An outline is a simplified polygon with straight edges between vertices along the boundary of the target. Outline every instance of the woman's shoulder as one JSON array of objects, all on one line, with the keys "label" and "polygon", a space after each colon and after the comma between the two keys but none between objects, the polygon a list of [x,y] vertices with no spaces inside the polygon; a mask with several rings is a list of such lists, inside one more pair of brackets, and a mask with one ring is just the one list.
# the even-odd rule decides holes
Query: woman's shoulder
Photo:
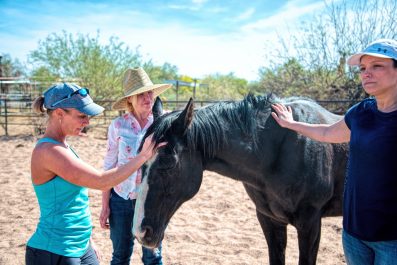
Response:
[{"label": "woman's shoulder", "polygon": [[62,145],[61,143],[51,138],[45,137],[42,138],[37,140],[34,150],[39,151],[49,149],[55,145]]},{"label": "woman's shoulder", "polygon": [[45,141],[39,141],[36,145],[34,149],[33,148],[32,156],[38,156],[42,158],[55,156],[54,155],[57,153],[62,153],[68,149],[68,148],[63,145],[63,144],[59,142]]},{"label": "woman's shoulder", "polygon": [[111,121],[111,125],[114,126],[128,122],[132,119],[132,114],[126,113],[124,114],[123,114],[115,118]]},{"label": "woman's shoulder", "polygon": [[363,115],[367,115],[369,111],[370,112],[373,112],[374,108],[376,109],[376,103],[374,99],[372,98],[367,98],[357,103],[348,109],[348,110],[345,115],[345,120],[348,124],[353,117],[357,117]]},{"label": "woman's shoulder", "polygon": [[355,104],[358,105],[363,105],[370,104],[375,101],[375,99],[371,97],[367,97],[369,98],[366,98],[362,100]]},{"label": "woman's shoulder", "polygon": [[358,110],[366,110],[373,109],[375,107],[376,109],[376,102],[374,98],[367,98],[355,104],[351,109]]},{"label": "woman's shoulder", "polygon": [[68,148],[61,143],[55,142],[44,141],[36,145],[32,152],[31,161],[31,174],[32,180],[34,184],[41,184],[53,178],[54,175],[56,175],[51,169],[55,165],[59,164],[66,165],[67,161],[71,161],[71,156],[69,153]]}]

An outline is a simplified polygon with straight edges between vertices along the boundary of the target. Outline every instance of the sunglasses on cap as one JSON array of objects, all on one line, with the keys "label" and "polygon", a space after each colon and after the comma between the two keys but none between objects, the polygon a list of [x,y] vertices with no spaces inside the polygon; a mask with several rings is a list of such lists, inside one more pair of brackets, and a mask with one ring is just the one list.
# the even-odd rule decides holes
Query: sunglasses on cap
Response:
[{"label": "sunglasses on cap", "polygon": [[87,88],[81,88],[73,92],[61,99],[52,104],[51,107],[53,107],[62,102],[72,97],[73,96],[78,94],[79,95],[82,97],[87,97],[85,96],[89,95],[89,89]]}]

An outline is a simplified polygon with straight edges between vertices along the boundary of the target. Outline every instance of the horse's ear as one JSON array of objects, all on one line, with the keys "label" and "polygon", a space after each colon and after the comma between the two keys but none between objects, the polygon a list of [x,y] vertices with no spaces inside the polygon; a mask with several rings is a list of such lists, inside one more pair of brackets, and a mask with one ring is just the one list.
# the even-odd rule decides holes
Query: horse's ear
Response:
[{"label": "horse's ear", "polygon": [[162,102],[160,98],[160,97],[157,96],[153,106],[152,108],[153,120],[157,120],[163,113],[163,107]]},{"label": "horse's ear", "polygon": [[184,135],[192,121],[194,113],[194,105],[193,100],[191,97],[190,99],[184,110],[180,113],[176,120],[173,122],[172,127],[174,133],[177,133],[181,135]]},{"label": "horse's ear", "polygon": [[274,102],[277,97],[275,93],[271,92],[268,94],[267,93],[267,97],[266,95],[268,101]]}]

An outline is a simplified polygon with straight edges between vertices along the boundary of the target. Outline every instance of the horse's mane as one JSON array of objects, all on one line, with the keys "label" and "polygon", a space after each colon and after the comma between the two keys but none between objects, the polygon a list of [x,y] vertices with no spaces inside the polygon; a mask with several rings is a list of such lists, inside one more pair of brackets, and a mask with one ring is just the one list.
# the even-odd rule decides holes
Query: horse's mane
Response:
[{"label": "horse's mane", "polygon": [[[189,149],[194,150],[201,149],[206,156],[214,156],[216,152],[228,141],[227,134],[234,128],[239,128],[242,132],[253,140],[255,145],[257,141],[256,115],[258,111],[268,110],[270,114],[270,104],[281,101],[271,94],[263,96],[255,96],[250,94],[240,101],[223,101],[194,110],[194,117],[189,129],[186,133],[187,142]],[[157,142],[161,141],[161,136],[170,128],[172,123],[182,111],[175,111],[164,115],[158,120],[156,120],[152,127],[148,130],[147,134],[154,133],[153,139]]]},{"label": "horse's mane", "polygon": [[[266,117],[270,116],[271,108],[271,104],[279,102],[285,104],[298,103],[297,108],[304,108],[310,104],[310,109],[325,110],[313,100],[303,97],[278,98],[272,94],[268,94],[263,96],[255,96],[249,93],[243,100],[237,101],[223,101],[194,110],[194,116],[189,128],[186,132],[186,138],[188,146],[190,150],[202,150],[205,156],[213,157],[219,149],[223,147],[229,140],[227,136],[230,135],[230,131],[237,128],[253,142],[255,149],[258,143],[257,130],[257,124],[258,112],[265,113],[260,117]],[[161,116],[148,130],[146,135],[153,133],[153,139],[157,144],[163,140],[163,136],[171,127],[173,121],[177,118],[181,111],[174,111]]]}]

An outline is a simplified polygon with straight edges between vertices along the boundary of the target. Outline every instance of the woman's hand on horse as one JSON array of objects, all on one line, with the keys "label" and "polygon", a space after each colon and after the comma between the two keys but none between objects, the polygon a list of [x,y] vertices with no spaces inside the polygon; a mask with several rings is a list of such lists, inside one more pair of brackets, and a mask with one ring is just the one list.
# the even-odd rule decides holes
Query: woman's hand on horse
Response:
[{"label": "woman's hand on horse", "polygon": [[142,153],[149,159],[153,157],[159,147],[165,146],[167,144],[166,142],[162,142],[156,145],[155,144],[153,141],[152,136],[153,138],[153,133],[146,138],[144,143],[142,147],[141,153]]},{"label": "woman's hand on horse", "polygon": [[273,117],[281,127],[286,127],[288,128],[291,123],[294,122],[293,116],[292,114],[292,110],[290,106],[286,106],[280,103],[274,103],[276,104],[272,104],[272,107],[275,112],[270,113]]}]

